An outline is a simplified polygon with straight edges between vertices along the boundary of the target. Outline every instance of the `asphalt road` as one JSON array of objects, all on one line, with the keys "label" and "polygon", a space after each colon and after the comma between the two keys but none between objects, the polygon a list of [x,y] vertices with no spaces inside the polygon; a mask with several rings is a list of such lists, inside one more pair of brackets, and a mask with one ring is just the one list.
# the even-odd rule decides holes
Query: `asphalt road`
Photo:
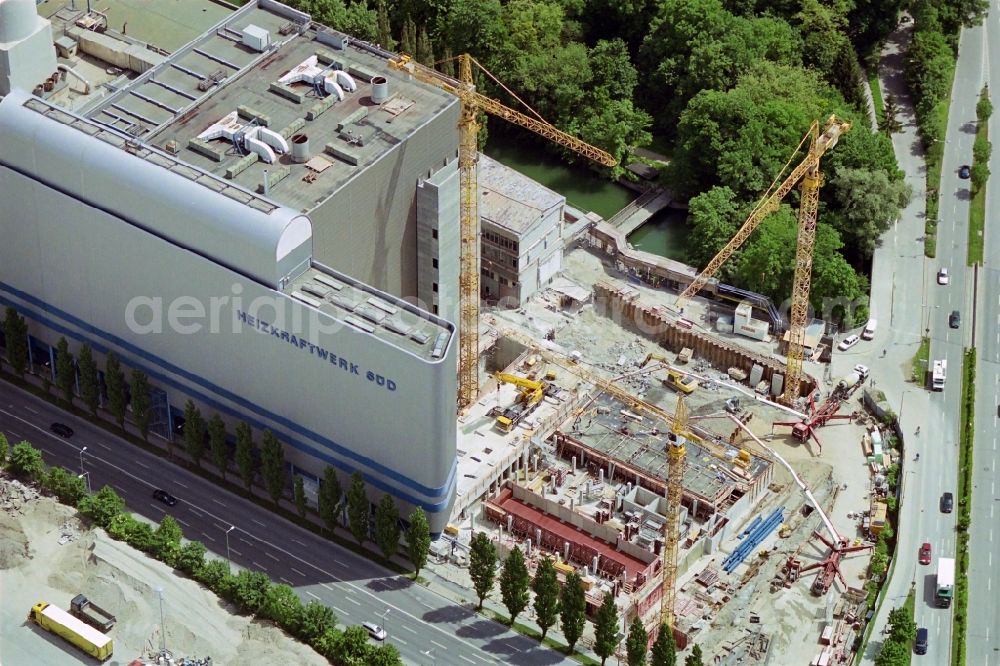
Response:
[{"label": "asphalt road", "polygon": [[[993,211],[1000,203],[1000,155],[995,150],[989,165],[993,175],[987,183],[984,265],[979,271],[976,334],[977,347],[975,444],[973,460],[973,496],[971,512],[969,583],[970,591],[968,624],[967,663],[971,665],[994,665],[1000,658],[1000,609],[995,599],[1000,587],[995,568],[1000,565],[1000,554],[994,541],[1000,542],[1000,499],[996,479],[998,437],[997,425],[1000,414],[1000,239],[1000,221]],[[991,2],[991,12],[984,23],[987,58],[984,63],[985,79],[989,80],[991,71],[1000,73],[1000,13]],[[1000,135],[1000,119],[995,112],[989,121],[990,139],[996,144]],[[1000,104],[994,95],[993,104]]]},{"label": "asphalt road", "polygon": [[[223,557],[227,555],[226,530],[235,525],[227,541],[233,564],[265,571],[275,580],[290,584],[305,602],[316,598],[334,609],[340,623],[382,622],[407,664],[506,664],[539,665],[576,663],[495,622],[485,619],[436,593],[289,522],[260,507],[113,435],[5,382],[0,382],[0,429],[14,442],[26,440],[42,450],[47,463],[81,470],[81,450],[85,445],[82,467],[89,474],[93,489],[110,484],[124,499],[130,510],[158,522],[167,511],[181,524],[187,537],[201,540],[209,550]],[[172,508],[152,499],[151,492],[157,487],[167,489],[180,501]],[[71,439],[58,438],[48,430],[55,420],[69,425],[76,431]]]}]

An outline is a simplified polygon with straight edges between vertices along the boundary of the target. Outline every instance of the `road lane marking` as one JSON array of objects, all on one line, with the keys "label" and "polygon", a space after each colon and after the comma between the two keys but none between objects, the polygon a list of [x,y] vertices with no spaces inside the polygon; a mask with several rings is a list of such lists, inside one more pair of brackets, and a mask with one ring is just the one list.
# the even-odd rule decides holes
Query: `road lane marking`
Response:
[{"label": "road lane marking", "polygon": [[151,502],[147,504],[161,512],[165,513],[165,509]]},{"label": "road lane marking", "polygon": [[138,465],[148,470],[150,467],[142,462],[134,459],[133,462]]},{"label": "road lane marking", "polygon": [[349,596],[345,595],[344,598],[345,599],[358,606],[361,606],[361,603]]},{"label": "road lane marking", "polygon": [[265,556],[266,555],[275,561],[280,561],[278,558],[269,552],[265,552]]},{"label": "road lane marking", "polygon": [[267,527],[267,525],[266,524],[255,519],[251,519],[252,521],[253,522],[262,527]]},{"label": "road lane marking", "polygon": [[235,554],[242,557],[242,553],[236,549],[234,548],[230,548],[230,551]]},{"label": "road lane marking", "polygon": [[216,498],[213,497],[213,501],[221,506],[226,507],[226,505],[222,502]]},{"label": "road lane marking", "polygon": [[331,605],[330,607],[338,613],[341,617],[350,615],[347,612],[335,606]]},{"label": "road lane marking", "polygon": [[24,408],[28,411],[36,415],[39,415],[39,412],[29,406],[25,405],[24,404]]},{"label": "road lane marking", "polygon": [[402,628],[416,635],[417,633],[417,631],[405,625],[402,625]]},{"label": "road lane marking", "polygon": [[299,539],[292,538],[291,540],[297,544],[304,547],[308,547],[307,544],[303,543],[304,542],[297,540]]},{"label": "road lane marking", "polygon": [[215,538],[204,532],[201,534],[213,542],[216,542]]},{"label": "road lane marking", "polygon": [[254,544],[250,541],[246,540],[241,537],[240,540],[242,542],[248,546],[250,547],[254,547]]},{"label": "road lane marking", "polygon": [[336,564],[342,567],[347,567],[348,565],[335,558],[333,560],[335,563]]},{"label": "road lane marking", "polygon": [[191,513],[200,518],[201,517],[203,517],[201,513],[199,513],[196,509],[192,508],[190,510]]},{"label": "road lane marking", "polygon": [[396,637],[394,637],[392,641],[403,645],[407,645],[406,641],[400,638]]},{"label": "road lane marking", "polygon": [[469,663],[475,663],[475,662],[468,658],[462,655],[458,655],[459,657],[460,658]]},{"label": "road lane marking", "polygon": [[295,585],[289,580],[283,576],[279,576],[280,580],[284,581],[284,582],[290,586],[291,586]]},{"label": "road lane marking", "polygon": [[262,571],[267,569],[265,566],[255,561],[252,561],[252,564]]},{"label": "road lane marking", "polygon": [[307,590],[306,593],[307,595],[311,596],[318,601],[322,602],[322,599],[312,592]]},{"label": "road lane marking", "polygon": [[181,518],[180,517],[176,517],[177,522],[187,527],[190,527],[190,523],[189,523]]},{"label": "road lane marking", "polygon": [[306,577],[306,574],[293,567],[291,567],[291,570],[299,575],[303,577]]},{"label": "road lane marking", "polygon": [[188,488],[190,487],[176,480],[172,482],[176,485],[186,489],[190,489]]},{"label": "road lane marking", "polygon": [[112,451],[112,448],[106,444],[105,444],[101,442],[96,442],[95,444],[109,451]]},{"label": "road lane marking", "polygon": [[430,643],[438,647],[443,650],[447,650],[447,647],[433,640],[429,640]]}]

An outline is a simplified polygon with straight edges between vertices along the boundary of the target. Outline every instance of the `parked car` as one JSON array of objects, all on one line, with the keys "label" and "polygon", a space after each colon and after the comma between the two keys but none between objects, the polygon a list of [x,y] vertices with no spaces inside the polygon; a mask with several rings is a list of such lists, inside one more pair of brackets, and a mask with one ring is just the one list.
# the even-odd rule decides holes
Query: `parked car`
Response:
[{"label": "parked car", "polygon": [[940,502],[940,508],[941,512],[946,513],[952,513],[954,504],[953,495],[951,492],[945,492],[942,496]]},{"label": "parked car", "polygon": [[932,557],[931,543],[924,542],[922,545],[919,552],[919,563],[922,565],[926,565],[930,564]]},{"label": "parked car", "polygon": [[367,630],[370,636],[375,639],[381,641],[385,640],[387,637],[387,632],[380,626],[371,622],[362,622],[362,627]]},{"label": "parked car", "polygon": [[960,327],[960,312],[957,310],[951,312],[949,316],[949,328],[956,329]]},{"label": "parked car", "polygon": [[959,177],[962,179],[969,179],[971,175],[971,169],[969,165],[961,165],[959,171]]},{"label": "parked car", "polygon": [[870,369],[866,366],[862,364],[856,364],[854,367],[854,372],[858,373],[862,380],[866,380],[869,375]]},{"label": "parked car", "polygon": [[72,437],[74,433],[73,429],[66,425],[61,423],[56,422],[51,424],[50,429],[52,432],[61,437],[66,438]]},{"label": "parked car", "polygon": [[177,499],[165,491],[160,489],[154,490],[152,495],[154,499],[160,501],[169,506],[175,506],[177,503]]},{"label": "parked car", "polygon": [[914,652],[919,655],[927,654],[928,646],[929,633],[927,628],[920,627],[917,631],[914,646]]},{"label": "parked car", "polygon": [[948,268],[942,267],[938,272],[937,276],[937,280],[938,284],[943,285],[948,285],[950,281],[949,272]]},{"label": "parked car", "polygon": [[852,334],[840,342],[837,348],[842,351],[849,349],[855,345],[860,341],[860,337],[856,334]]}]

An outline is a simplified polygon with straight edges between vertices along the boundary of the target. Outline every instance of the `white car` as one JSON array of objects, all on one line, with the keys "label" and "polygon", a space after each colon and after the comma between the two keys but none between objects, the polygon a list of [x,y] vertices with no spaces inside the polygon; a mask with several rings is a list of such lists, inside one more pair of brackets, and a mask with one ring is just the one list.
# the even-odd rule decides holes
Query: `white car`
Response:
[{"label": "white car", "polygon": [[869,374],[869,368],[862,364],[856,364],[854,367],[854,371],[859,374],[859,376],[863,379],[867,378]]},{"label": "white car", "polygon": [[382,641],[387,638],[387,632],[380,626],[371,622],[363,622],[362,626],[369,634],[373,638],[377,640]]},{"label": "white car", "polygon": [[860,336],[856,334],[852,334],[840,342],[837,348],[842,351],[849,349],[855,345],[860,341]]},{"label": "white car", "polygon": [[949,272],[947,267],[941,267],[937,275],[937,280],[938,284],[943,285],[948,285],[950,281]]}]

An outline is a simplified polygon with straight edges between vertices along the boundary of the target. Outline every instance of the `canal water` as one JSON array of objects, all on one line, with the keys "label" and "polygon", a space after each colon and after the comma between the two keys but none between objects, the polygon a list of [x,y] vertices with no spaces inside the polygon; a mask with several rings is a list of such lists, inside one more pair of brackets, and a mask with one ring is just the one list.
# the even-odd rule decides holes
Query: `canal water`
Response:
[{"label": "canal water", "polygon": [[[557,156],[544,151],[533,145],[504,138],[496,138],[488,143],[484,152],[493,159],[524,174],[548,188],[565,196],[569,204],[584,211],[593,211],[608,220],[639,195],[618,184],[601,177],[596,173],[579,164],[573,165],[567,163]],[[638,249],[680,261],[685,259],[686,211],[667,208],[659,212],[629,236],[628,241]]]}]

